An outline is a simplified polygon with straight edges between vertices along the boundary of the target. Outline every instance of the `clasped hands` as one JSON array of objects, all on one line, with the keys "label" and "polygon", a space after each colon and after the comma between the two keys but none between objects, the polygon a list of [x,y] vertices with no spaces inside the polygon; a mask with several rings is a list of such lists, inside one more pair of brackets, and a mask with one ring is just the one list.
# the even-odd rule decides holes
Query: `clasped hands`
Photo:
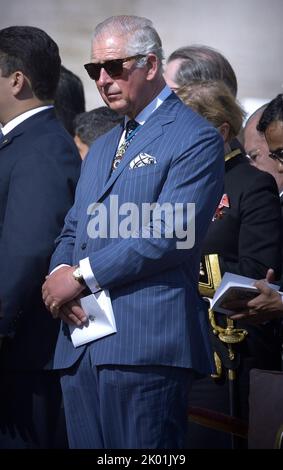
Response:
[{"label": "clasped hands", "polygon": [[62,266],[47,277],[42,287],[42,296],[46,307],[50,312],[53,318],[59,318],[68,324],[71,325],[81,326],[87,322],[87,318],[78,301],[81,293],[85,287],[75,280],[72,274],[75,269],[73,266]]}]

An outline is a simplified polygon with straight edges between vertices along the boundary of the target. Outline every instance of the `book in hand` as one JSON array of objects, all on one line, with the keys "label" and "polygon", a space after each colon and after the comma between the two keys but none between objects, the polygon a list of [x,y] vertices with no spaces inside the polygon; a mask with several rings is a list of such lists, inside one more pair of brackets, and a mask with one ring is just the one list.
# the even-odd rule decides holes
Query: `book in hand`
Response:
[{"label": "book in hand", "polygon": [[[242,300],[243,304],[251,300],[260,294],[260,292],[254,285],[256,279],[251,278],[226,272],[223,277],[220,284],[213,297],[210,301],[210,308],[214,311],[228,315],[234,315],[236,310],[230,309],[226,306],[233,302],[238,302]],[[279,291],[279,286],[277,285],[268,283],[268,286],[274,290]]]}]

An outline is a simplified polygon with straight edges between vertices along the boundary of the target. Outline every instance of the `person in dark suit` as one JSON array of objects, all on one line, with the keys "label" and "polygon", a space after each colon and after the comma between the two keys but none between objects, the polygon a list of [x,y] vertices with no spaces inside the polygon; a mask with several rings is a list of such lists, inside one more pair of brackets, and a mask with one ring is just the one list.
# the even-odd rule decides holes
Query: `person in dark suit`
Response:
[{"label": "person in dark suit", "polygon": [[[261,170],[270,173],[275,178],[278,188],[280,198],[282,222],[283,225],[283,171],[278,168],[278,160],[270,159],[268,145],[264,133],[257,130],[257,126],[264,111],[269,103],[267,103],[256,110],[249,118],[246,122],[243,132],[245,150],[250,162],[250,164]],[[281,240],[282,256],[281,278],[280,282],[283,286],[283,239]]]},{"label": "person in dark suit", "polygon": [[[223,177],[223,143],[219,134],[209,123],[185,106],[166,85],[162,73],[162,43],[150,20],[133,16],[116,16],[107,19],[96,27],[92,44],[92,63],[84,65],[106,104],[126,117],[124,122],[96,140],[85,160],[73,208],[69,211],[64,228],[51,261],[51,273],[43,286],[43,298],[51,313],[63,320],[55,355],[55,367],[62,370],[62,386],[70,448],[184,448],[187,423],[188,395],[195,373],[210,373],[212,362],[204,305],[197,291],[200,256],[200,247],[222,191]],[[87,319],[78,302],[78,296],[82,295],[86,284],[94,293],[99,289],[109,291],[116,323],[117,332],[74,348],[67,324],[83,326]],[[107,215],[106,225],[96,235],[95,208]],[[135,222],[125,226],[124,209],[132,209]],[[195,216],[190,217],[188,203],[195,204]],[[152,214],[141,213],[149,205],[156,208]],[[116,200],[119,205],[114,214],[112,207]],[[117,215],[118,232],[112,224]]]},{"label": "person in dark suit", "polygon": [[61,412],[61,394],[58,373],[51,370],[59,323],[51,318],[41,298],[41,286],[47,273],[55,239],[62,228],[65,215],[72,203],[80,168],[80,158],[72,138],[55,117],[53,102],[60,71],[60,58],[57,45],[45,32],[37,28],[26,26],[14,26],[0,30],[0,121],[2,125],[0,143],[0,296],[2,315],[0,322],[1,347],[0,358],[0,448],[54,448]]},{"label": "person in dark suit", "polygon": [[[257,126],[257,131],[259,135],[265,138],[267,148],[267,152],[266,160],[268,157],[275,167],[273,171],[277,168],[278,176],[282,179],[283,169],[283,94],[279,94],[266,105],[260,116]],[[283,314],[283,305],[281,295],[268,286],[264,280],[259,280],[254,285],[260,290],[260,295],[254,299],[246,303],[241,302],[233,307],[240,311],[232,318],[237,319],[247,319],[257,323],[264,322],[273,318],[281,318]],[[267,281],[273,281],[276,276],[273,269],[269,269],[266,277]],[[279,290],[283,290],[282,276]],[[279,177],[276,181],[280,181]]]},{"label": "person in dark suit", "polygon": [[[281,275],[281,214],[278,190],[274,178],[269,174],[261,171],[250,165],[248,159],[241,153],[240,149],[231,151],[229,143],[238,133],[241,127],[243,114],[235,99],[223,82],[203,81],[193,81],[177,92],[184,102],[205,117],[219,129],[225,141],[225,176],[224,193],[209,229],[203,245],[203,255],[218,254],[221,274],[229,272],[259,279],[264,277],[271,266],[277,278]],[[224,344],[211,331],[211,336],[214,348],[225,367],[236,371],[234,409],[238,416],[244,419],[248,419],[248,400],[249,370],[254,367],[280,370],[281,361],[279,328],[276,322],[269,322],[264,325],[254,327],[238,321],[235,327],[247,330],[248,334],[245,339],[234,346],[235,352],[234,359],[230,361]],[[228,379],[224,371],[216,382],[210,377],[196,381],[193,386],[192,405],[206,407],[220,412],[229,413],[229,392]],[[229,436],[222,436],[217,432],[194,426],[189,435],[190,446],[198,448],[231,446]],[[217,325],[227,327],[226,319],[222,314],[215,315]]]}]

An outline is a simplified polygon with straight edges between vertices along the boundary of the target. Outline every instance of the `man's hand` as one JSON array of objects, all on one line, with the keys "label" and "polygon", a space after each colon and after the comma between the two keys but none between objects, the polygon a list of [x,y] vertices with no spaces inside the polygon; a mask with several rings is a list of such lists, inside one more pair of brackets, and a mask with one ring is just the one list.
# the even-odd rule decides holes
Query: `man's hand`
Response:
[{"label": "man's hand", "polygon": [[283,305],[282,301],[281,296],[278,292],[268,286],[267,282],[265,280],[255,281],[255,287],[261,292],[258,296],[248,302],[241,312],[231,316],[230,318],[234,320],[243,319],[247,319],[251,320],[255,323],[259,323],[270,320],[283,317]]},{"label": "man's hand", "polygon": [[58,317],[63,321],[69,325],[74,326],[82,326],[82,325],[87,323],[88,320],[85,314],[78,301],[78,299],[76,299],[71,301],[64,304],[61,308],[57,310],[56,318]]},{"label": "man's hand", "polygon": [[66,266],[62,266],[50,275],[46,277],[46,280],[42,287],[42,292],[43,300],[48,310],[50,311],[54,318],[58,317],[59,310],[63,305],[72,300],[77,298],[82,291],[84,290],[84,286],[74,279],[72,274],[76,267]]}]

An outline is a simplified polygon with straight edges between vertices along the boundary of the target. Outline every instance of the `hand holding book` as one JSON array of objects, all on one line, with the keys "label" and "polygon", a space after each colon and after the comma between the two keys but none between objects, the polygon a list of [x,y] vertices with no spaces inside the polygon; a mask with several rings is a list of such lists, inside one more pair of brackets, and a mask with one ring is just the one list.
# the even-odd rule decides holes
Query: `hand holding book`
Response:
[{"label": "hand holding book", "polygon": [[278,311],[283,317],[283,306],[281,296],[279,292],[279,286],[267,283],[265,280],[257,281],[254,279],[229,273],[225,273],[219,287],[216,291],[211,303],[211,308],[215,311],[231,316],[233,319],[257,317],[259,321],[265,321],[274,317],[278,317]]},{"label": "hand holding book", "polygon": [[283,308],[282,297],[283,293],[270,287],[270,285],[265,280],[255,281],[255,286],[258,291],[257,296],[253,299],[247,302],[243,309],[238,309],[236,314],[230,317],[234,320],[243,319],[248,319],[254,323],[260,323],[268,321],[279,318],[283,318]]}]

